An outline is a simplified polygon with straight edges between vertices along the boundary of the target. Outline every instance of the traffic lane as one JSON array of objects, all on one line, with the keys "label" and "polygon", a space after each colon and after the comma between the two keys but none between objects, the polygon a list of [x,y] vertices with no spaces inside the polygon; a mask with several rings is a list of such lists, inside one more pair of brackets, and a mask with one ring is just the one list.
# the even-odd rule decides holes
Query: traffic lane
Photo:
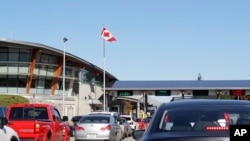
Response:
[{"label": "traffic lane", "polygon": [[[128,138],[123,139],[123,141],[137,141],[131,137],[126,137]],[[74,137],[70,137],[70,141],[75,141],[75,138]]]}]

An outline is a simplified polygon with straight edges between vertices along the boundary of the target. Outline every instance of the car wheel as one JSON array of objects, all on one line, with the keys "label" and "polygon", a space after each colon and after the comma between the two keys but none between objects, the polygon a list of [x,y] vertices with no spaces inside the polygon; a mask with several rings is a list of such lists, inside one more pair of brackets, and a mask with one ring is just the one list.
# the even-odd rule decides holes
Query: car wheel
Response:
[{"label": "car wheel", "polygon": [[10,141],[18,141],[17,137],[13,136],[13,138],[12,136]]}]

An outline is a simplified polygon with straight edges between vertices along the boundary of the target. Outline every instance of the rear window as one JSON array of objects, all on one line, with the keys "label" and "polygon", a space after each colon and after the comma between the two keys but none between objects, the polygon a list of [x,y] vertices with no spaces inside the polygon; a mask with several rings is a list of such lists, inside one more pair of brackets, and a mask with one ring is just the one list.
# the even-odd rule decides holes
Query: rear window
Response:
[{"label": "rear window", "polygon": [[129,117],[125,117],[121,116],[121,118],[125,118],[127,121],[131,121],[132,119]]},{"label": "rear window", "polygon": [[78,122],[82,117],[83,116],[76,116],[72,118],[73,123],[74,122]]},{"label": "rear window", "polygon": [[44,107],[12,107],[10,113],[9,120],[21,120],[38,119],[48,119],[48,113],[46,108]]},{"label": "rear window", "polygon": [[81,118],[79,122],[82,123],[109,123],[110,122],[110,118],[109,117],[95,116],[89,116]]},{"label": "rear window", "polygon": [[175,132],[176,131],[208,131],[212,130],[221,131],[225,131],[229,130],[229,126],[231,125],[240,124],[250,124],[250,111],[248,107],[212,107],[208,106],[210,107],[184,108],[180,108],[165,110],[162,115],[161,120],[159,127],[162,130],[171,131]]}]

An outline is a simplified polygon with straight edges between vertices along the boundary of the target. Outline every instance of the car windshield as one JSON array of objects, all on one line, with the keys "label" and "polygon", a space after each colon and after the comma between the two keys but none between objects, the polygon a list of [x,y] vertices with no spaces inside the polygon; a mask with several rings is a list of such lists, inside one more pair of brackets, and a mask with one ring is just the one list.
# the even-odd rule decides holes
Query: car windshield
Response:
[{"label": "car windshield", "polygon": [[229,126],[231,125],[240,124],[250,124],[250,112],[249,107],[242,107],[232,106],[228,107],[222,106],[224,107],[198,106],[200,107],[180,108],[167,109],[163,112],[159,126],[159,129],[163,131],[169,131],[173,132],[178,131],[212,131],[222,131],[229,130]]}]

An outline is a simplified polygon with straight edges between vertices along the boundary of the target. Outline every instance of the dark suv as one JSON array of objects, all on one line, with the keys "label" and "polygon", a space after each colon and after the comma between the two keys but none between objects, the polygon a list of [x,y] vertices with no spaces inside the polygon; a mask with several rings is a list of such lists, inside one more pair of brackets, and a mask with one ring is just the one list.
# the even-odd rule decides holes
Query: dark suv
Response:
[{"label": "dark suv", "polygon": [[7,107],[3,106],[0,106],[0,117],[5,117],[7,111]]},{"label": "dark suv", "polygon": [[157,109],[154,114],[150,122],[149,126],[147,130],[139,130],[133,132],[133,138],[137,140],[144,141],[166,141],[164,140],[173,141],[229,141],[230,136],[230,132],[229,130],[231,126],[243,124],[250,124],[250,101],[236,100],[229,100],[207,99],[188,99],[184,100],[177,100],[170,102],[161,104]]}]

